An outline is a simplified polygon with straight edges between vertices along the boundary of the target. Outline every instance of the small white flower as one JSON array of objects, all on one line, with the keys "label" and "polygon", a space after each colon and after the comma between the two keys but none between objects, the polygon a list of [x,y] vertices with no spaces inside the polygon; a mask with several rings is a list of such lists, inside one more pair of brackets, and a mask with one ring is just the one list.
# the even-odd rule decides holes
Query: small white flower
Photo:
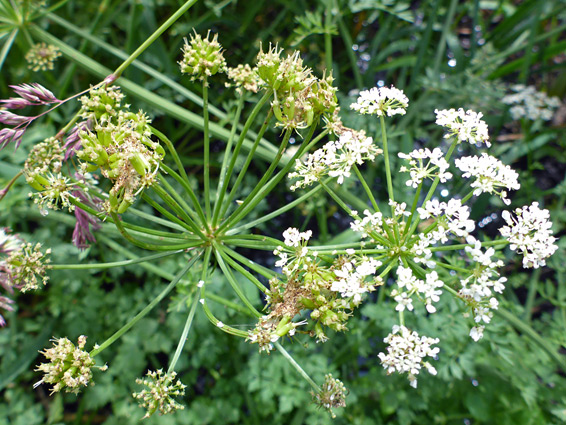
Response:
[{"label": "small white flower", "polygon": [[436,116],[436,124],[446,128],[450,131],[444,137],[449,138],[453,136],[457,137],[459,142],[467,142],[471,144],[484,143],[489,147],[490,145],[487,125],[482,119],[483,113],[477,113],[471,110],[465,111],[461,108],[457,110],[453,109],[447,110],[435,110]]},{"label": "small white flower", "polygon": [[538,202],[534,202],[529,206],[515,209],[516,218],[512,217],[508,211],[503,211],[502,216],[508,225],[499,229],[501,235],[509,240],[511,250],[517,251],[523,254],[523,268],[537,268],[546,264],[546,258],[550,257],[558,248],[555,244],[556,238],[552,236],[552,222],[549,220],[550,216],[549,210],[538,208]]},{"label": "small white flower", "polygon": [[471,329],[469,334],[472,339],[477,342],[478,341],[483,337],[485,326],[476,326]]},{"label": "small white flower", "polygon": [[378,116],[382,116],[386,115],[390,117],[397,114],[404,115],[408,106],[409,101],[406,95],[400,90],[392,86],[393,87],[375,87],[371,89],[360,92],[359,96],[356,102],[351,104],[350,108],[357,111],[361,114],[373,114]]},{"label": "small white flower", "polygon": [[537,91],[535,87],[522,85],[511,86],[511,90],[515,93],[503,97],[502,102],[511,106],[510,111],[513,120],[524,118],[534,121],[540,119],[548,121],[552,119],[554,115],[555,110],[562,105],[558,97],[549,97],[546,93]]},{"label": "small white flower", "polygon": [[218,321],[216,325],[218,328],[223,328],[224,326],[223,322],[219,321]]},{"label": "small white flower", "polygon": [[393,327],[392,332],[384,340],[388,345],[387,350],[387,354],[379,353],[378,355],[384,368],[388,374],[395,372],[408,374],[408,378],[412,387],[416,389],[417,383],[417,376],[423,367],[431,374],[436,374],[436,370],[428,362],[423,360],[427,357],[436,357],[439,351],[438,347],[433,348],[432,345],[439,342],[439,338],[431,338],[423,336],[419,336],[417,332],[412,332],[404,326],[396,326]]},{"label": "small white flower", "polygon": [[501,197],[505,204],[509,205],[511,202],[507,197],[507,192],[500,189],[517,190],[521,187],[518,181],[518,173],[497,159],[483,152],[481,157],[475,156],[456,159],[455,164],[460,170],[464,172],[463,177],[467,178],[474,177],[475,179],[470,186],[475,189],[473,194],[477,196],[483,193],[496,194]]}]

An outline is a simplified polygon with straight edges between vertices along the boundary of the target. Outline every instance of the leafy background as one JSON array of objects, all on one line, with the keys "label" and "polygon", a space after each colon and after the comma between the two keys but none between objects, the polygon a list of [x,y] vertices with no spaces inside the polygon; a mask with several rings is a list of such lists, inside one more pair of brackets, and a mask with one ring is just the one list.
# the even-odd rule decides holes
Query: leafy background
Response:
[{"label": "leafy background", "polygon": [[[433,124],[433,109],[461,107],[482,111],[491,128],[492,153],[520,172],[522,189],[513,195],[513,207],[536,200],[551,211],[555,234],[563,234],[566,221],[565,140],[564,131],[566,111],[560,109],[551,123],[513,122],[500,100],[510,83],[526,83],[566,100],[566,8],[563,0],[497,1],[359,1],[327,0],[307,1],[227,0],[220,2],[200,1],[131,66],[120,81],[134,110],[140,108],[151,114],[155,126],[174,140],[196,183],[202,171],[201,139],[191,112],[199,114],[199,86],[181,78],[177,68],[183,37],[212,28],[218,34],[229,64],[252,63],[261,41],[300,50],[305,62],[320,74],[331,65],[346,124],[373,133],[376,123],[347,111],[356,91],[383,83],[404,89],[411,101],[409,111],[392,132],[393,154],[440,141],[441,135]],[[348,406],[334,420],[311,404],[307,385],[278,353],[260,356],[255,347],[212,328],[200,311],[177,369],[187,387],[185,410],[168,417],[154,417],[144,422],[160,424],[280,423],[417,424],[560,424],[566,422],[566,287],[565,242],[559,241],[560,248],[544,269],[526,272],[511,261],[505,271],[509,281],[503,306],[518,319],[496,316],[480,343],[471,343],[458,305],[445,298],[442,313],[428,317],[416,315],[414,325],[428,335],[442,334],[442,349],[437,362],[438,376],[421,376],[417,391],[409,387],[405,377],[387,376],[376,358],[394,321],[391,307],[372,299],[350,320],[348,333],[334,335],[325,345],[286,344],[298,361],[319,382],[330,371],[349,387]],[[144,320],[100,356],[111,368],[95,377],[96,384],[77,396],[60,393],[50,398],[47,387],[31,388],[40,378],[33,369],[42,359],[38,353],[54,337],[88,335],[89,343],[101,342],[143,307],[161,290],[169,271],[178,268],[180,260],[164,259],[155,268],[136,266],[77,274],[70,271],[52,271],[49,286],[43,291],[17,296],[17,311],[7,315],[8,326],[0,330],[0,424],[134,424],[144,415],[131,398],[136,379],[148,369],[163,367],[176,346],[192,297],[192,276]],[[183,3],[171,0],[51,1],[52,13],[31,17],[29,26],[14,23],[9,0],[0,0],[2,54],[6,53],[0,78],[1,98],[10,97],[9,83],[39,82],[64,99],[107,76],[103,67],[113,69]],[[56,211],[43,218],[29,202],[23,180],[0,202],[0,224],[53,248],[53,262],[117,261],[139,252],[122,244],[108,225],[96,235],[100,243],[81,253],[70,242],[74,219]],[[348,226],[330,200],[321,195],[259,231],[276,237],[289,225],[313,229],[320,241],[328,241]],[[16,153],[10,148],[0,151],[0,183],[1,187],[20,169],[31,146],[61,129],[78,106],[71,101],[33,127]],[[51,72],[32,73],[23,59],[32,42],[48,41],[60,46],[64,53]],[[235,108],[231,93],[218,81],[211,88],[214,121],[225,126]],[[488,234],[496,232],[501,205],[480,198],[474,209]],[[271,196],[254,214],[260,215],[298,195],[284,192]],[[251,191],[257,174],[267,168],[268,149],[244,179]],[[217,305],[216,315],[246,324],[241,315]],[[379,160],[375,168],[365,170],[378,188],[383,179]],[[227,284],[218,272],[209,291],[221,291]],[[271,254],[255,253],[256,261],[272,267]],[[216,135],[214,160],[218,161],[224,144]],[[275,141],[280,136],[275,130],[265,138]],[[248,297],[260,304],[259,295],[252,291]],[[404,183],[398,180],[397,194],[404,190]],[[183,107],[180,114],[168,101]]]}]

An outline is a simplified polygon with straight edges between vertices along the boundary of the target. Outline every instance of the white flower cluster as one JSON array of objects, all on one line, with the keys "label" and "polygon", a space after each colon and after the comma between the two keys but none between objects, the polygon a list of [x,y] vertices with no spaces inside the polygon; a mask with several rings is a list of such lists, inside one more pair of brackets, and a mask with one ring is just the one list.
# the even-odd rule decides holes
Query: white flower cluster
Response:
[{"label": "white flower cluster", "polygon": [[509,105],[514,105],[509,109],[513,120],[524,118],[534,121],[540,119],[547,121],[551,120],[554,114],[555,109],[562,105],[558,97],[549,97],[545,92],[538,92],[534,86],[527,86],[519,84],[511,87],[511,90],[515,93],[503,97],[502,102]]},{"label": "white flower cluster", "polygon": [[448,241],[447,235],[450,233],[458,237],[467,237],[475,228],[475,222],[470,218],[470,210],[468,206],[463,206],[460,199],[452,199],[447,203],[435,200],[430,200],[422,207],[417,209],[421,219],[425,220],[429,218],[440,218],[437,222],[437,226],[429,232],[424,235],[431,243],[441,242],[444,243]]},{"label": "white flower cluster", "polygon": [[439,297],[442,293],[441,289],[445,284],[440,280],[436,271],[426,274],[426,278],[424,281],[416,278],[411,269],[407,267],[399,266],[397,270],[397,284],[399,289],[394,289],[391,294],[397,303],[396,311],[402,311],[406,310],[413,311],[413,307],[411,295],[415,294],[424,301],[427,311],[432,314],[436,312],[436,307],[432,304],[439,301]]},{"label": "white flower cluster", "polygon": [[508,225],[499,229],[502,236],[508,239],[512,250],[520,252],[523,256],[523,268],[537,268],[546,264],[546,258],[550,257],[558,248],[555,244],[556,238],[552,236],[552,223],[549,219],[550,215],[549,211],[545,209],[539,209],[538,202],[534,202],[529,206],[515,209],[515,218],[507,211],[503,211],[502,216]]},{"label": "white flower cluster", "polygon": [[465,111],[461,108],[457,110],[453,109],[447,110],[435,110],[436,116],[436,124],[446,128],[450,131],[443,137],[448,138],[452,136],[456,136],[460,142],[467,142],[471,144],[484,143],[489,147],[490,145],[487,124],[481,118],[483,113],[477,113],[471,110]]},{"label": "white flower cluster", "polygon": [[351,104],[350,108],[362,114],[374,114],[378,116],[382,116],[384,115],[391,116],[399,114],[404,115],[408,106],[409,100],[402,90],[400,90],[392,86],[393,87],[376,87],[360,92],[359,96],[356,102]]},{"label": "white flower cluster", "polygon": [[400,326],[394,325],[391,333],[383,341],[388,343],[387,354],[379,353],[378,355],[384,368],[386,369],[388,374],[395,372],[404,373],[408,373],[408,378],[413,389],[417,387],[417,376],[423,367],[432,375],[436,375],[437,371],[428,361],[424,361],[425,357],[435,357],[440,351],[438,347],[431,347],[439,342],[439,338],[420,337],[417,332],[411,331],[404,326]]},{"label": "white flower cluster", "polygon": [[470,300],[474,316],[474,320],[477,325],[471,329],[470,336],[476,341],[482,338],[484,327],[480,322],[489,323],[494,314],[490,311],[498,308],[498,300],[492,296],[493,292],[502,293],[505,288],[504,283],[508,280],[504,277],[500,277],[497,269],[504,265],[502,260],[494,261],[492,258],[495,253],[494,248],[490,247],[484,253],[481,248],[481,242],[470,235],[465,241],[473,246],[465,248],[465,252],[471,257],[475,264],[475,268],[471,271],[471,275],[460,281],[462,287],[459,292],[463,296]]},{"label": "white flower cluster", "polygon": [[278,247],[272,252],[280,258],[275,264],[276,267],[281,267],[284,274],[289,275],[295,271],[300,262],[299,259],[301,259],[307,263],[314,260],[306,257],[312,254],[313,257],[317,257],[317,252],[310,252],[306,246],[308,241],[312,235],[312,231],[301,232],[295,228],[289,228],[283,232],[284,242],[287,249],[294,248],[294,252],[292,252],[290,256],[289,253],[285,251],[286,247],[280,246]]},{"label": "white flower cluster", "polygon": [[352,166],[356,164],[361,165],[366,160],[373,161],[377,155],[382,152],[373,142],[372,137],[366,137],[364,132],[355,132],[349,131],[340,135],[339,140],[326,143],[323,147],[308,155],[307,159],[304,163],[297,159],[295,166],[295,171],[289,174],[289,178],[299,178],[299,180],[289,188],[294,191],[299,188],[306,187],[319,180],[326,175],[333,177],[338,177],[337,181],[340,185],[344,182],[344,178],[349,177]]},{"label": "white flower cluster", "polygon": [[[361,219],[356,219],[350,224],[353,231],[361,233],[363,238],[367,238],[370,233],[375,232],[379,234],[383,234],[383,216],[381,212],[372,213],[367,209],[363,212],[365,216]],[[353,215],[357,216],[357,211],[352,211]]]},{"label": "white flower cluster", "polygon": [[[398,155],[400,158],[408,160],[411,167],[409,168],[403,166],[400,168],[400,172],[410,172],[410,178],[406,183],[406,185],[415,188],[425,179],[428,178],[432,179],[438,177],[443,184],[445,182],[452,177],[451,173],[447,171],[449,167],[448,162],[444,159],[442,151],[438,148],[436,148],[431,151],[427,148],[412,151],[410,154],[399,153]],[[429,159],[428,163],[424,166],[423,161]]]},{"label": "white flower cluster", "polygon": [[369,291],[374,288],[377,282],[365,282],[366,277],[374,275],[377,269],[382,263],[372,258],[364,257],[360,260],[345,261],[340,268],[334,271],[337,279],[332,284],[330,289],[335,292],[339,292],[343,298],[352,298],[353,303],[358,306],[361,302],[361,295]]},{"label": "white flower cluster", "polygon": [[473,195],[478,196],[482,193],[496,194],[500,196],[505,204],[508,205],[512,202],[507,198],[507,191],[499,189],[517,190],[521,188],[518,179],[518,173],[509,166],[504,164],[496,158],[485,153],[482,153],[481,157],[476,156],[464,157],[455,160],[455,164],[460,170],[464,172],[463,177],[468,178],[475,177],[475,180],[471,183],[471,187],[475,189]]}]

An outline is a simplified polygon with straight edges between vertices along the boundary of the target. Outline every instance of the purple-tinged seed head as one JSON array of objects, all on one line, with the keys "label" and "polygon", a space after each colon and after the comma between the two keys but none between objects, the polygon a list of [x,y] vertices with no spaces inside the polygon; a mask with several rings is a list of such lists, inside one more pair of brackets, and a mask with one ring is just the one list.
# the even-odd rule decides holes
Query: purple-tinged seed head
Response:
[{"label": "purple-tinged seed head", "polygon": [[10,85],[16,94],[29,101],[41,104],[60,103],[58,102],[62,102],[56,98],[52,92],[37,83],[30,84]]},{"label": "purple-tinged seed head", "polygon": [[26,129],[20,129],[4,128],[0,130],[0,150],[7,146],[11,142],[15,143],[15,149],[17,149],[22,141],[22,137]]},{"label": "purple-tinged seed head", "polygon": [[2,99],[1,98],[0,103],[2,103],[4,108],[11,109],[22,109],[28,106],[36,105],[28,100],[21,98],[10,98],[8,99]]},{"label": "purple-tinged seed head", "polygon": [[35,117],[22,116],[18,115],[6,110],[0,110],[0,123],[7,125],[11,125],[18,126],[31,122]]}]

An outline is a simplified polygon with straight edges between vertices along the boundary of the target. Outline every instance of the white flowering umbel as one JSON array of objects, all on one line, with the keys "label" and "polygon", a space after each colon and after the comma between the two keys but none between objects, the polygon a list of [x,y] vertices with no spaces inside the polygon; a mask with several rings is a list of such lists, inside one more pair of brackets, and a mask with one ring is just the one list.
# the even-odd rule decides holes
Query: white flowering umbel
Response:
[{"label": "white flowering umbel", "polygon": [[502,216],[507,224],[499,230],[503,237],[509,240],[511,249],[520,253],[523,255],[523,267],[528,268],[537,268],[546,265],[546,259],[552,255],[558,248],[555,244],[556,238],[552,236],[550,214],[548,210],[539,208],[538,202],[534,202],[529,206],[515,209],[515,218],[507,211],[503,211]]},{"label": "white flowering umbel", "polygon": [[351,104],[350,108],[362,114],[367,114],[381,116],[386,115],[390,117],[394,115],[404,115],[408,106],[409,100],[403,91],[393,87],[376,87],[360,92],[359,96],[356,102]]},{"label": "white flowering umbel", "polygon": [[[405,185],[415,188],[425,179],[433,179],[438,176],[440,182],[444,183],[453,176],[448,170],[450,164],[445,160],[444,155],[440,149],[436,148],[431,151],[428,148],[415,150],[409,154],[399,153],[398,156],[408,161],[410,165],[410,169],[404,166],[400,167],[400,172],[410,172],[410,178]],[[424,161],[428,159],[428,161],[425,166]]]},{"label": "white flowering umbel", "polygon": [[[33,386],[35,387],[43,383],[54,384],[51,393],[59,392],[64,389],[67,392],[78,393],[81,388],[90,384],[92,377],[92,368],[95,367],[95,362],[84,348],[86,343],[86,336],[82,335],[78,338],[78,343],[76,348],[71,341],[66,338],[53,339],[54,346],[41,352],[50,362],[40,364],[35,371],[44,372],[45,376]],[[98,368],[102,371],[107,370],[106,366]]]},{"label": "white flowering umbel", "polygon": [[419,336],[417,332],[411,331],[404,326],[399,326],[395,325],[390,334],[383,340],[388,344],[387,353],[379,353],[379,357],[383,366],[387,371],[388,374],[395,372],[408,374],[408,378],[412,387],[417,388],[417,376],[424,367],[431,375],[436,375],[437,371],[425,358],[430,357],[435,358],[440,350],[438,347],[431,347],[439,342],[439,338],[431,338],[424,336]]},{"label": "white flowering umbel", "polygon": [[299,178],[291,187],[291,191],[308,186],[320,180],[323,176],[337,177],[337,183],[342,184],[345,178],[349,177],[351,173],[351,168],[355,165],[361,165],[366,161],[373,161],[378,154],[383,152],[375,145],[371,137],[366,137],[364,132],[359,132],[347,131],[340,135],[338,140],[329,142],[320,149],[309,155],[304,163],[298,159],[296,160],[295,171],[289,174],[289,178]]},{"label": "white flowering umbel", "polygon": [[172,413],[177,410],[181,410],[185,407],[176,401],[175,397],[184,396],[186,386],[176,379],[176,372],[169,372],[165,373],[162,369],[155,371],[148,371],[145,379],[136,379],[136,383],[146,387],[141,392],[133,393],[133,397],[138,400],[140,407],[146,409],[145,419],[157,412],[161,415]]},{"label": "white flowering umbel", "polygon": [[562,105],[558,97],[549,97],[546,93],[537,91],[536,87],[519,84],[510,87],[512,93],[502,98],[502,102],[511,106],[509,111],[513,120],[525,119],[533,121],[540,119],[545,121],[549,121],[553,118],[555,110]]},{"label": "white flowering umbel", "polygon": [[477,156],[465,157],[456,160],[454,165],[464,172],[463,178],[475,178],[471,185],[474,190],[473,195],[478,196],[482,193],[487,193],[499,195],[506,205],[510,205],[511,201],[507,196],[507,190],[519,190],[518,173],[508,166],[504,164],[496,158],[482,152],[481,158]]},{"label": "white flowering umbel", "polygon": [[444,137],[447,138],[454,136],[461,142],[466,142],[473,144],[485,143],[489,148],[490,146],[487,124],[482,119],[483,113],[477,113],[471,110],[465,111],[461,108],[457,110],[453,109],[447,110],[435,110],[436,118],[436,124],[445,127],[448,131]]}]

